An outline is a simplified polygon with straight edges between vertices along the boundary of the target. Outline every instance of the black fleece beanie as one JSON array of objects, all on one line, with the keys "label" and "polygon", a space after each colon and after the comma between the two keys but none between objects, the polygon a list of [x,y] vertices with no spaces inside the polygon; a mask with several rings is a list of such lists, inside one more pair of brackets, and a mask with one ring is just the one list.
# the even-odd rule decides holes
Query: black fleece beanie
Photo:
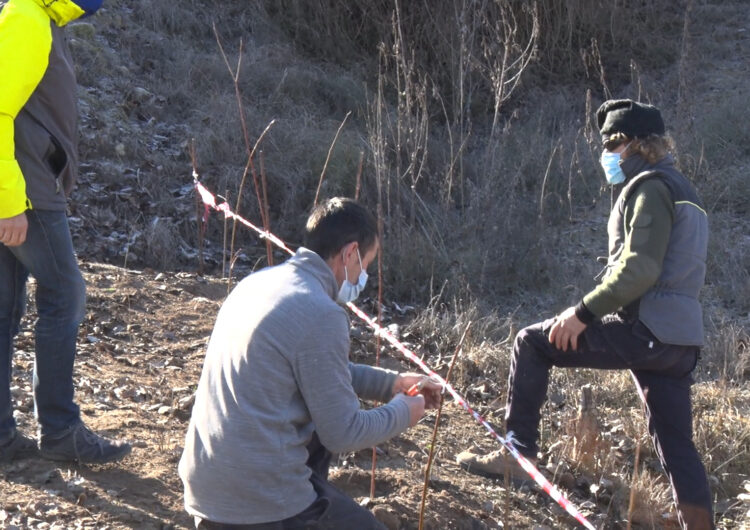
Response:
[{"label": "black fleece beanie", "polygon": [[659,110],[654,106],[627,99],[605,101],[599,108],[596,113],[598,125],[602,136],[602,141],[606,142],[610,136],[616,133],[622,133],[631,138],[643,138],[652,134],[661,135],[665,134],[665,126]]}]

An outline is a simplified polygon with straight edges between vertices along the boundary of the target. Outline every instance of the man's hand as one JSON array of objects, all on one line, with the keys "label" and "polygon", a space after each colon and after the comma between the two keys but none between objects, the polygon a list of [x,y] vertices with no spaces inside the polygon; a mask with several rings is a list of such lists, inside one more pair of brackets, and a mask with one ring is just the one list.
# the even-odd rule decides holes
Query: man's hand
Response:
[{"label": "man's hand", "polygon": [[426,376],[415,373],[404,373],[397,376],[393,386],[393,394],[394,396],[400,393],[404,393],[417,383],[424,382],[420,392],[424,399],[424,406],[428,409],[435,409],[439,406],[441,397],[442,386],[431,378]]},{"label": "man's hand", "polygon": [[25,212],[12,217],[0,219],[0,243],[10,247],[15,246],[19,246],[25,242],[28,226],[28,221]]},{"label": "man's hand", "polygon": [[407,396],[402,394],[399,398],[404,400],[407,404],[409,408],[410,418],[410,427],[415,426],[425,413],[425,400],[423,395],[419,394],[415,396]]},{"label": "man's hand", "polygon": [[578,350],[578,338],[587,326],[581,322],[575,314],[575,307],[570,307],[556,317],[556,321],[551,328],[549,336],[549,341],[562,351],[567,351],[569,346],[573,350]]}]

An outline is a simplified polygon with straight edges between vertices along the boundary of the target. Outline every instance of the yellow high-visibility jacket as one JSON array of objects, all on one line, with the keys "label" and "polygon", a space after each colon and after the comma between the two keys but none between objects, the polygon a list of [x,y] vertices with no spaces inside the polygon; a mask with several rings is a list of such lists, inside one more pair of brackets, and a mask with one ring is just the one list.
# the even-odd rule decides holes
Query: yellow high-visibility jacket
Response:
[{"label": "yellow high-visibility jacket", "polygon": [[[61,168],[50,167],[50,159],[67,162],[77,161],[76,154],[71,152],[77,144],[75,119],[71,123],[60,123],[75,116],[75,78],[71,64],[60,65],[57,58],[69,53],[64,42],[57,47],[57,39],[64,40],[60,28],[72,20],[84,15],[84,11],[71,0],[58,0],[50,3],[43,0],[0,0],[0,218],[8,218],[20,214],[32,206],[30,198],[36,203],[37,199],[26,192],[30,189],[40,189],[46,185],[53,194],[62,187],[58,179]],[[40,191],[38,208],[64,203],[64,195],[60,193],[60,199],[45,196],[49,191]],[[27,175],[38,167],[47,167],[46,175]],[[54,86],[60,79],[74,86],[60,87]],[[65,187],[72,187],[72,183],[65,182]],[[29,150],[28,143],[33,143],[33,149]],[[21,132],[25,141],[21,145]],[[41,182],[46,177],[50,182]]]}]

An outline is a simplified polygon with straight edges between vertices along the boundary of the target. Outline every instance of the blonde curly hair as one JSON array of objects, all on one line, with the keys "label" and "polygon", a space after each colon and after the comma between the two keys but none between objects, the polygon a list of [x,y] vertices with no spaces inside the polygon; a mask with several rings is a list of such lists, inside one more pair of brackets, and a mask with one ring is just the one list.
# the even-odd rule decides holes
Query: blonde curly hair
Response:
[{"label": "blonde curly hair", "polygon": [[670,152],[674,150],[674,140],[667,134],[662,135],[650,135],[644,138],[636,138],[630,145],[628,149],[629,154],[638,154],[650,164],[655,164]]},{"label": "blonde curly hair", "polygon": [[606,149],[612,151],[621,145],[630,142],[626,151],[627,155],[639,154],[643,158],[650,164],[655,164],[670,152],[674,150],[674,141],[668,134],[660,135],[653,134],[645,137],[632,139],[622,133],[615,133],[608,138],[604,145]]}]

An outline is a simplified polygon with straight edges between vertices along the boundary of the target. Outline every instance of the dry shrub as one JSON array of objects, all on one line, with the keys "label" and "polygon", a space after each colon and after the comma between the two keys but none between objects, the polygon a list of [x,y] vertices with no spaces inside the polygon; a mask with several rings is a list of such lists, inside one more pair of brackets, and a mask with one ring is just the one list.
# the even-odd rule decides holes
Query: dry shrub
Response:
[{"label": "dry shrub", "polygon": [[145,234],[146,246],[147,253],[145,259],[145,264],[158,270],[165,269],[168,264],[175,261],[177,251],[180,239],[175,227],[172,219],[163,219],[156,216],[149,224]]},{"label": "dry shrub", "polygon": [[[646,528],[679,529],[674,511],[671,489],[668,483],[663,477],[641,470],[635,480],[630,485],[629,489],[620,490],[614,499],[615,510],[619,512],[620,520],[630,522],[637,527]],[[630,500],[632,490],[633,502],[632,510],[630,510]]]},{"label": "dry shrub", "polygon": [[707,334],[707,344],[704,350],[701,371],[706,372],[712,376],[719,379],[718,384],[736,384],[747,380],[750,373],[750,337],[748,330],[747,323],[725,318],[724,320],[714,321]]},{"label": "dry shrub", "polygon": [[696,385],[693,392],[694,412],[694,436],[695,444],[704,461],[708,474],[716,478],[712,482],[714,493],[720,498],[736,495],[750,468],[750,423],[746,412],[750,406],[750,396],[744,386],[718,383]]},{"label": "dry shrub", "polygon": [[[632,0],[614,3],[601,0],[554,1],[537,3],[478,0],[455,0],[447,2],[421,3],[417,2],[317,0],[313,1],[277,0],[264,2],[265,9],[301,50],[313,57],[323,57],[342,64],[351,64],[365,58],[372,59],[373,53],[392,29],[397,16],[408,51],[451,102],[459,101],[461,92],[475,96],[476,110],[493,108],[492,79],[481,60],[487,51],[501,56],[505,48],[493,49],[510,32],[513,38],[506,43],[514,47],[529,41],[536,24],[539,34],[533,80],[574,81],[589,73],[598,78],[597,65],[592,64],[592,42],[612,66],[614,83],[633,58],[647,67],[662,67],[674,61],[679,47],[670,35],[679,33],[685,2],[639,1]],[[458,62],[467,58],[466,71],[462,72]],[[466,85],[459,79],[467,75]]]}]

